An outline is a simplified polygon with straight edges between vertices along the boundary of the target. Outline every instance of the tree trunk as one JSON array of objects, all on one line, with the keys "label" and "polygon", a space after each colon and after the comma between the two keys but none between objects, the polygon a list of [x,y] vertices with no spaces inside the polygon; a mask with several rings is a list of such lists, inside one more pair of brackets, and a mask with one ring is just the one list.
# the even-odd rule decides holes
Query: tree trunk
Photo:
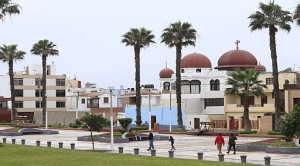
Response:
[{"label": "tree trunk", "polygon": [[42,99],[43,111],[42,116],[43,114],[42,121],[43,125],[46,125],[46,108],[47,110],[46,105],[46,101],[47,103],[46,98],[46,76],[47,68],[46,70],[47,55],[43,54],[42,57],[42,66],[43,70],[42,73],[43,71],[42,76]]},{"label": "tree trunk", "polygon": [[15,89],[14,80],[13,65],[13,59],[10,58],[9,61],[9,69],[10,85],[11,94],[12,108],[12,121],[15,126],[16,124],[17,112],[15,106]]},{"label": "tree trunk", "polygon": [[181,59],[182,53],[181,55],[182,45],[176,45],[176,91],[177,107],[177,116],[178,128],[181,129],[183,128],[182,111],[181,106],[181,69],[180,65],[181,63]]},{"label": "tree trunk", "polygon": [[93,150],[94,152],[94,141],[92,131],[90,131],[92,143]]},{"label": "tree trunk", "polygon": [[249,98],[246,96],[243,97],[244,103],[244,114],[243,112],[244,119],[244,123],[245,131],[251,131],[251,123],[249,117]]},{"label": "tree trunk", "polygon": [[271,56],[272,62],[272,66],[273,84],[273,90],[275,101],[275,131],[279,131],[280,127],[280,111],[281,113],[280,106],[280,98],[279,91],[278,72],[277,56],[276,49],[276,37],[275,37],[277,29],[276,28],[273,24],[269,28],[270,46]]},{"label": "tree trunk", "polygon": [[[135,58],[135,67],[136,71],[135,74],[136,90],[136,123],[138,127],[140,127],[142,122],[141,119],[141,94],[140,89],[141,91],[140,82],[140,47],[138,46],[134,46]],[[150,121],[149,123],[151,123]]]}]

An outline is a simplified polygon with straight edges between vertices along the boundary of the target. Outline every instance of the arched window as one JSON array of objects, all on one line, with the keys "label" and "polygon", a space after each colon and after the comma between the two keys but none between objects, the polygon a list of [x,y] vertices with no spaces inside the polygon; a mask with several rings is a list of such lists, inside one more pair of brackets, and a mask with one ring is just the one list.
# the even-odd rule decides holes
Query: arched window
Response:
[{"label": "arched window", "polygon": [[215,81],[215,89],[216,91],[220,91],[220,82],[217,78]]},{"label": "arched window", "polygon": [[164,82],[163,85],[163,90],[165,90],[169,91],[170,89],[170,83],[168,82]]},{"label": "arched window", "polygon": [[212,80],[210,82],[210,90],[213,91],[215,86],[215,82],[216,81]]},{"label": "arched window", "polygon": [[182,81],[181,82],[181,93],[186,94],[191,92],[190,83],[190,81],[184,80]]},{"label": "arched window", "polygon": [[191,83],[191,93],[200,93],[201,89],[201,82],[198,80],[192,80]]}]

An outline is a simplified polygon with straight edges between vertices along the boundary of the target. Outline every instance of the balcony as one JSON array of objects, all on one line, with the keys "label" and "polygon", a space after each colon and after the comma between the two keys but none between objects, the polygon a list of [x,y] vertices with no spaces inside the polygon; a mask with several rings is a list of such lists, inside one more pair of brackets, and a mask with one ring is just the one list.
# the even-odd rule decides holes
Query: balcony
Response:
[{"label": "balcony", "polygon": [[[250,105],[249,108],[249,112],[263,113],[268,112],[275,112],[275,108],[274,104],[264,104],[263,106],[260,104],[256,104],[254,105]],[[243,112],[244,110],[244,109],[243,105],[233,104],[227,104],[225,107],[225,112]]]}]

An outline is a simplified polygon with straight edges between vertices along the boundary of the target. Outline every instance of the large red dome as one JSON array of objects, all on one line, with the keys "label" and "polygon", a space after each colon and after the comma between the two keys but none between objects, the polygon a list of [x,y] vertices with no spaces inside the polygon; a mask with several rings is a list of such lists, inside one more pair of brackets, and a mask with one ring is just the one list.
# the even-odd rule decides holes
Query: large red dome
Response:
[{"label": "large red dome", "polygon": [[260,64],[256,66],[255,65],[255,70],[258,71],[265,72],[266,70],[265,66]]},{"label": "large red dome", "polygon": [[169,68],[164,68],[166,69],[161,70],[159,74],[159,77],[162,78],[171,78],[172,74],[174,74],[174,71],[173,70]]},{"label": "large red dome", "polygon": [[186,55],[186,56],[182,58],[180,67],[183,68],[211,68],[212,66],[210,60],[204,55],[197,53],[191,53],[193,54]]},{"label": "large red dome", "polygon": [[225,53],[219,58],[218,62],[218,66],[214,68],[221,70],[233,70],[237,68],[239,69],[254,68],[256,67],[257,63],[257,61],[254,55],[253,56],[250,52],[243,50],[232,50]]}]

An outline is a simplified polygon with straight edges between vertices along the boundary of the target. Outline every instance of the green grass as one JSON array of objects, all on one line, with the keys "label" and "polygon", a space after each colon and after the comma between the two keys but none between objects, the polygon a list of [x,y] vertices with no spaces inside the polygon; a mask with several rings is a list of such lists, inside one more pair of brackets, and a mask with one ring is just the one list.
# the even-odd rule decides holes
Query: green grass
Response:
[{"label": "green grass", "polygon": [[120,154],[114,154],[102,152],[84,151],[62,149],[41,147],[24,146],[18,145],[4,144],[4,146],[0,148],[0,157],[1,155],[0,164],[2,166],[17,166],[21,165],[28,166],[70,166],[80,166],[87,165],[92,166],[96,165],[111,166],[121,166],[125,165],[132,166],[141,166],[139,165],[148,166],[173,166],[177,165],[200,166],[232,166],[243,165],[237,163],[215,162],[203,161],[184,159],[168,158],[158,157],[154,157]]}]

